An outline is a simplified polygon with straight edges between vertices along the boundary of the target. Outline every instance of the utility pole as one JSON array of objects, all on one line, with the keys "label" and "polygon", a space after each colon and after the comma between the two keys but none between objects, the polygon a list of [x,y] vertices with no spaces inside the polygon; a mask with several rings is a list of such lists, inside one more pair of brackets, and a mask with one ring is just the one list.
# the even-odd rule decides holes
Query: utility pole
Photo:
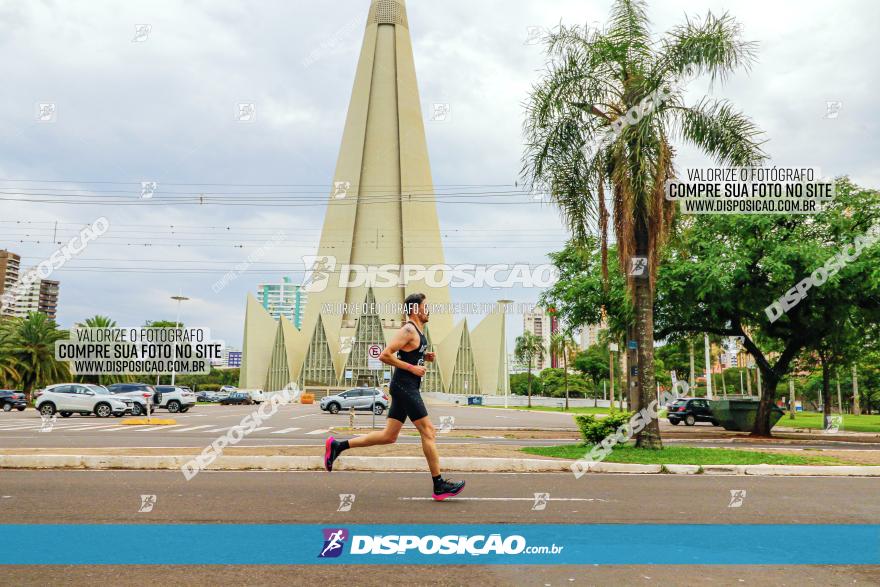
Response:
[{"label": "utility pole", "polygon": [[796,406],[795,403],[795,390],[793,378],[789,376],[789,418],[793,420],[795,417]]},{"label": "utility pole", "polygon": [[713,399],[712,393],[711,372],[710,343],[709,343],[708,334],[704,334],[705,369],[707,390],[706,399]]},{"label": "utility pole", "polygon": [[860,416],[860,408],[858,387],[857,376],[857,368],[854,363],[852,366],[852,377],[853,399],[853,415]]},{"label": "utility pole", "polygon": [[[175,325],[176,329],[180,328],[180,308],[181,302],[189,299],[190,298],[180,295],[172,296],[171,299],[177,301],[177,317]],[[175,367],[176,361],[176,351],[177,343],[175,342],[173,347],[173,357],[171,379],[171,385],[173,386],[175,383],[175,379],[176,371]],[[175,335],[175,341],[178,339]]]},{"label": "utility pole", "polygon": [[502,345],[504,356],[504,372],[503,389],[505,400],[504,408],[508,407],[510,388],[509,384],[510,380],[509,365],[506,334],[507,306],[515,301],[507,299],[497,300],[502,313]]},{"label": "utility pole", "polygon": [[695,367],[694,348],[694,344],[693,339],[688,339],[689,350],[690,368],[689,379],[688,384],[689,382],[690,389],[695,389],[696,382],[695,381]]},{"label": "utility pole", "polygon": [[615,391],[614,384],[614,362],[613,353],[617,348],[617,343],[609,343],[609,375],[610,397],[610,405],[613,410],[614,404]]}]

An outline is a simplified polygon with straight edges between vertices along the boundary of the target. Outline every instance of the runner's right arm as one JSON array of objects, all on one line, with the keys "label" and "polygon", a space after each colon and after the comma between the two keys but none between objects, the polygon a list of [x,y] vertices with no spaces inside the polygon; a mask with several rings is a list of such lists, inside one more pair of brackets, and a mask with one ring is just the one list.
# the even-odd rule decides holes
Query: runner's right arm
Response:
[{"label": "runner's right arm", "polygon": [[384,363],[409,372],[419,377],[424,377],[426,370],[425,366],[416,365],[412,365],[401,360],[397,356],[397,351],[402,349],[407,345],[412,343],[417,335],[413,326],[407,324],[397,332],[379,356],[380,361]]}]

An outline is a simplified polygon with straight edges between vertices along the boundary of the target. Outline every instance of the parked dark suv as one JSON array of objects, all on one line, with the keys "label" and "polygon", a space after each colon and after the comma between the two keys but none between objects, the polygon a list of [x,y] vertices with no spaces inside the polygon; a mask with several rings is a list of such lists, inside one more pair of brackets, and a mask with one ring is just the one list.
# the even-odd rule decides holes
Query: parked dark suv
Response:
[{"label": "parked dark suv", "polygon": [[697,422],[708,422],[716,426],[720,425],[714,417],[709,403],[706,399],[685,398],[676,400],[669,409],[667,413],[668,420],[671,424],[676,425],[683,421],[688,426],[692,426]]},{"label": "parked dark suv", "polygon": [[10,411],[14,408],[20,411],[25,410],[27,404],[24,393],[14,390],[0,390],[0,407],[4,411]]}]

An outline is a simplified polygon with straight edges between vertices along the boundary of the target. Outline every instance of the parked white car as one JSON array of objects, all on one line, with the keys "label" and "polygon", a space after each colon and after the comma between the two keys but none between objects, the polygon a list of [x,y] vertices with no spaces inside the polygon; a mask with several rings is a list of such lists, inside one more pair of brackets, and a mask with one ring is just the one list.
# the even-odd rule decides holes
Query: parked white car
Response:
[{"label": "parked white car", "polygon": [[55,384],[47,387],[41,392],[35,403],[35,407],[42,416],[51,416],[57,413],[66,418],[75,413],[82,415],[88,415],[93,414],[101,418],[112,416],[121,417],[132,410],[133,401],[129,398],[123,398],[112,395],[104,386],[88,384]]},{"label": "parked white car", "polygon": [[170,413],[175,413],[179,412],[184,413],[196,404],[197,400],[195,393],[179,386],[165,385],[159,385],[154,387],[160,395],[160,404],[154,407],[167,409]]},{"label": "parked white car", "polygon": [[252,399],[255,404],[260,404],[267,400],[267,396],[263,389],[240,389],[235,391],[238,393],[248,393]]}]

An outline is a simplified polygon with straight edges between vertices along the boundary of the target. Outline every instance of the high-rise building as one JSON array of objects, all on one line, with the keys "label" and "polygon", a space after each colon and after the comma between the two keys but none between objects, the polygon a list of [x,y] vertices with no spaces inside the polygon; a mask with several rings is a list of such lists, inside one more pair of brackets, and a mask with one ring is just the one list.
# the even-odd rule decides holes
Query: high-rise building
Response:
[{"label": "high-rise building", "polygon": [[289,277],[284,277],[282,283],[269,283],[257,285],[257,299],[270,315],[277,320],[283,316],[290,320],[298,330],[302,328],[305,304],[308,295],[302,285],[293,283]]},{"label": "high-rise building", "polygon": [[[19,280],[20,272],[20,256],[7,250],[0,250],[0,296],[12,290]],[[14,315],[14,306],[10,305],[7,307],[5,304],[0,311],[1,315]]]},{"label": "high-rise building", "polygon": [[37,279],[26,286],[16,286],[17,290],[12,315],[19,317],[24,317],[33,312],[43,313],[54,320],[56,316],[59,288],[59,281],[42,279]]},{"label": "high-rise building", "polygon": [[[369,354],[385,344],[403,324],[403,300],[411,293],[425,293],[428,303],[450,308],[451,295],[441,273],[392,284],[371,277],[354,285],[342,279],[351,269],[372,271],[384,267],[433,267],[445,264],[406,7],[403,0],[372,0],[367,16],[365,31],[318,250],[307,281],[308,301],[300,330],[283,315],[276,323],[255,297],[249,297],[246,310],[240,388],[259,387],[277,391],[293,380],[303,386],[335,386],[370,381],[377,385],[388,371],[377,367]],[[421,390],[475,395],[504,393],[503,311],[490,313],[471,331],[466,320],[455,323],[449,309],[432,312],[426,331],[429,352],[436,352],[436,361],[428,363]]]},{"label": "high-rise building", "polygon": [[604,320],[597,324],[590,324],[585,326],[580,329],[579,338],[578,342],[581,350],[585,350],[590,347],[599,343],[599,335],[602,330],[607,330],[607,325]]},{"label": "high-rise building", "polygon": [[535,366],[538,370],[543,370],[545,366],[550,364],[550,344],[552,333],[552,317],[545,312],[544,308],[537,307],[532,311],[524,314],[524,331],[532,333],[542,339],[544,350],[542,356],[536,357]]}]

